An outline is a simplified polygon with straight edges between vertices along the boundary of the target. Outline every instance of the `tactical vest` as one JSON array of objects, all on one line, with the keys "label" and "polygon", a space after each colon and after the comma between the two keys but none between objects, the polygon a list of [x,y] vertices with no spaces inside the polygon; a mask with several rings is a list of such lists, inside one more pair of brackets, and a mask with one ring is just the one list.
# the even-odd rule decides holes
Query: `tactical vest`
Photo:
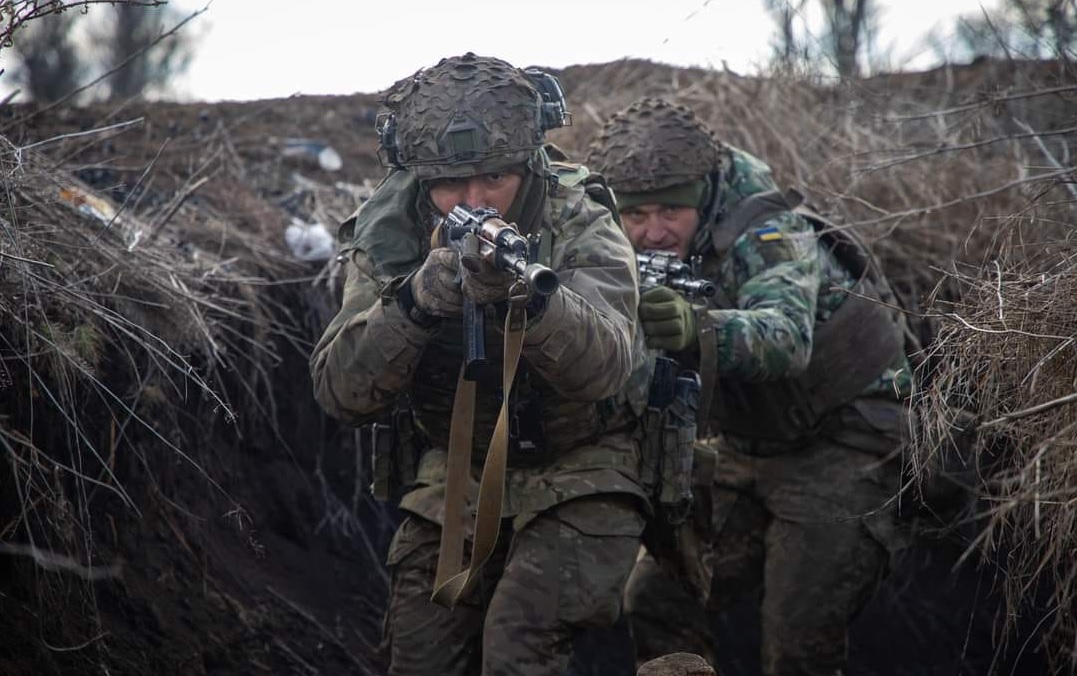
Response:
[{"label": "tactical vest", "polygon": [[[824,322],[815,324],[810,361],[803,375],[778,381],[751,382],[729,378],[719,378],[710,412],[711,429],[755,439],[784,442],[798,440],[814,434],[827,414],[856,397],[905,353],[905,333],[902,315],[894,309],[894,297],[876,261],[862,241],[846,229],[837,229],[817,213],[801,205],[802,197],[796,192],[769,191],[748,196],[711,228],[714,250],[720,255],[726,253],[743,233],[786,211],[793,211],[811,223],[820,240],[857,281],[842,304]],[[721,309],[736,309],[735,301],[720,294],[712,301]]]},{"label": "tactical vest", "polygon": [[[629,430],[637,424],[636,410],[645,406],[646,390],[631,391],[602,402],[580,402],[563,398],[534,371],[522,357],[510,400],[511,432],[509,457],[510,467],[541,466],[563,451],[596,441],[606,434]],[[394,172],[386,180],[400,183],[384,205],[374,205],[393,213],[393,228],[355,229],[355,216],[347,220],[340,236],[343,246],[358,246],[375,264],[375,274],[389,296],[399,281],[419,265],[430,249],[429,237],[416,222],[415,191],[404,189],[410,179],[405,172]],[[444,319],[420,360],[409,395],[411,415],[417,429],[430,446],[447,448],[459,366],[463,357],[462,320]],[[554,242],[560,235],[559,228],[569,204],[570,193],[580,188],[592,199],[616,213],[611,194],[602,177],[577,164],[555,161],[550,163],[552,174],[537,252],[531,252],[537,262],[550,266]],[[499,365],[477,381],[472,452],[475,464],[481,464],[494,428],[502,397],[500,378],[504,313],[490,309],[486,314],[486,355],[492,364]],[[408,486],[416,479],[399,471],[397,479]],[[394,494],[399,486],[381,492]]]}]

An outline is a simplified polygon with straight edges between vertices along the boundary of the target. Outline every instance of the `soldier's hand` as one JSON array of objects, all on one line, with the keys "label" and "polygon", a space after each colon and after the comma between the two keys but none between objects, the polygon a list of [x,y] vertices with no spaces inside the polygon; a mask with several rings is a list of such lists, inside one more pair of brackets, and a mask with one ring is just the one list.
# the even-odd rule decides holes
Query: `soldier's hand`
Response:
[{"label": "soldier's hand", "polygon": [[641,296],[639,314],[648,347],[676,352],[692,348],[697,344],[698,340],[695,315],[690,303],[674,290],[661,286],[644,291]]},{"label": "soldier's hand", "polygon": [[463,293],[480,305],[487,305],[508,300],[510,287],[515,283],[515,276],[510,272],[499,270],[493,265],[476,254],[465,254],[461,257],[462,287]]},{"label": "soldier's hand", "polygon": [[433,249],[411,280],[412,294],[416,306],[427,314],[439,317],[458,317],[462,315],[463,305],[463,295],[460,285],[456,280],[459,264],[458,255],[449,248],[443,247]]}]

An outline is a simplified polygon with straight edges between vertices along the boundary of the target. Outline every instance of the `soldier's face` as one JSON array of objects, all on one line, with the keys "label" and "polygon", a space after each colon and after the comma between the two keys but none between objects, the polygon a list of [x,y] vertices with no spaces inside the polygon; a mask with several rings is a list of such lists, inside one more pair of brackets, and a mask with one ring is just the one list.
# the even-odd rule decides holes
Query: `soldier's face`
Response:
[{"label": "soldier's face", "polygon": [[636,250],[655,250],[676,252],[682,260],[687,259],[692,241],[695,234],[699,219],[699,211],[692,207],[655,204],[645,204],[628,208],[621,212],[622,223],[626,233]]},{"label": "soldier's face", "polygon": [[504,172],[493,172],[468,177],[437,179],[428,182],[430,198],[442,216],[446,215],[457,205],[464,204],[472,208],[486,207],[495,209],[498,213],[504,215],[512,204],[523,180],[519,174]]}]

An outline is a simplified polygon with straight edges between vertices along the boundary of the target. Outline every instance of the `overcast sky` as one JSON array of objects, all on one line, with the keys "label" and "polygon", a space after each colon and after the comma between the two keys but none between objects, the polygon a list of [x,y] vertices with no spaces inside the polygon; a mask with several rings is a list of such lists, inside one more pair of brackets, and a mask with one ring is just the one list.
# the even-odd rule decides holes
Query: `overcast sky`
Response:
[{"label": "overcast sky", "polygon": [[[434,64],[439,58],[468,51],[503,58],[518,66],[539,65],[555,67],[639,57],[671,64],[722,67],[723,62],[740,74],[752,73],[766,58],[775,24],[762,10],[762,0],[409,0],[288,0],[211,0],[207,11],[193,22],[201,45],[181,86],[189,98],[208,100],[273,98],[299,94],[342,94],[379,91],[419,68]],[[982,3],[992,6],[999,0],[879,0],[883,11],[879,46],[890,49],[895,63],[906,68],[930,67],[932,55],[919,42],[932,27],[950,33],[955,16],[978,12]],[[206,6],[208,0],[172,0],[172,4],[189,11]]]}]

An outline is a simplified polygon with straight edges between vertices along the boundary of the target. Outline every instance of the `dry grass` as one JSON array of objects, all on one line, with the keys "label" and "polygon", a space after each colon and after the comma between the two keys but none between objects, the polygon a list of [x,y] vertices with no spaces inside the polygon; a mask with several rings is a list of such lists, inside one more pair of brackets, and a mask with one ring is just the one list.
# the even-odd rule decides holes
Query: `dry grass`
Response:
[{"label": "dry grass", "polygon": [[[92,627],[95,604],[92,581],[121,574],[121,557],[102,560],[100,527],[123,513],[142,514],[147,493],[168,501],[166,485],[178,462],[199,475],[213,502],[222,504],[221,513],[245,514],[205,464],[214,460],[213,441],[276,426],[272,374],[283,344],[307,350],[301,325],[263,288],[269,279],[297,275],[301,269],[259,237],[238,232],[225,220],[180,204],[183,191],[158,205],[112,202],[58,166],[55,157],[3,140],[0,151],[0,390],[6,404],[0,422],[0,446],[8,471],[0,481],[0,554],[32,560],[39,569],[68,574],[38,577],[43,608],[77,596],[90,612],[80,618],[57,617],[58,623]],[[200,221],[200,237],[181,239],[175,224]],[[57,139],[39,150],[58,150],[64,141]],[[122,478],[141,477],[133,492]]]},{"label": "dry grass", "polygon": [[[1076,665],[1074,604],[1077,597],[1077,323],[1077,199],[1069,197],[1068,233],[1061,233],[1046,244],[1025,242],[1026,232],[1038,237],[1044,225],[1036,216],[1051,199],[1067,195],[1063,187],[1045,193],[1025,213],[1004,224],[997,257],[984,267],[955,270],[946,276],[962,290],[960,300],[938,306],[946,318],[933,349],[940,369],[930,386],[917,396],[924,423],[915,443],[913,460],[923,467],[964,464],[972,470],[980,497],[976,539],[972,545],[1002,564],[1006,576],[1002,585],[1014,611],[1012,622],[1022,621],[1023,601],[1049,588],[1052,599],[1046,616],[1040,618],[1059,673],[1071,673]],[[971,422],[976,435],[971,455],[959,457],[951,438]],[[975,415],[974,422],[958,418],[963,409]]]}]

